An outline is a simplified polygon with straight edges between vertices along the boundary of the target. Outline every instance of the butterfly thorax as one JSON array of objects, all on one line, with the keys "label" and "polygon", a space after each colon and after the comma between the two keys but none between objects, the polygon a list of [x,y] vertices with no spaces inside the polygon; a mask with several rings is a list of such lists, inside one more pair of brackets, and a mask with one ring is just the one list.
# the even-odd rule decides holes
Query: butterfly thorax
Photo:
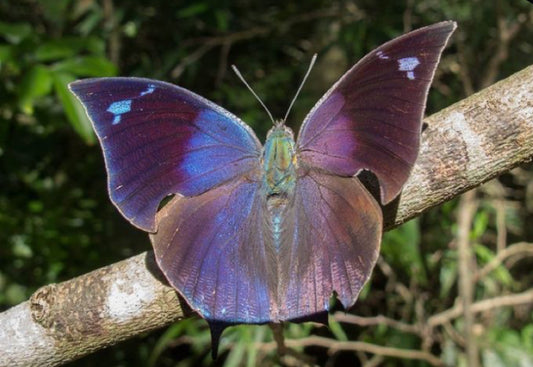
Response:
[{"label": "butterfly thorax", "polygon": [[264,146],[262,163],[264,175],[263,182],[267,198],[275,199],[276,196],[282,199],[292,195],[296,180],[296,166],[295,145],[292,130],[281,123],[275,125],[269,132]]}]

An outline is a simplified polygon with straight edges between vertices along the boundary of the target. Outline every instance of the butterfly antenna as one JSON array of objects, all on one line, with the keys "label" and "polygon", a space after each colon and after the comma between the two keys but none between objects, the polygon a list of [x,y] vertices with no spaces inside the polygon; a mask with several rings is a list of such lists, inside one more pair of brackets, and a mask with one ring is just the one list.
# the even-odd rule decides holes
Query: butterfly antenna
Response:
[{"label": "butterfly antenna", "polygon": [[311,60],[310,64],[306,73],[297,91],[288,108],[283,120],[285,122],[296,100],[312,69],[314,65],[317,58],[317,54],[314,54]]},{"label": "butterfly antenna", "polygon": [[231,65],[231,66],[233,70],[236,74],[246,86],[264,108],[271,120],[274,125],[275,121],[270,111],[269,110],[260,98],[250,86],[246,81],[239,71],[235,65]]}]

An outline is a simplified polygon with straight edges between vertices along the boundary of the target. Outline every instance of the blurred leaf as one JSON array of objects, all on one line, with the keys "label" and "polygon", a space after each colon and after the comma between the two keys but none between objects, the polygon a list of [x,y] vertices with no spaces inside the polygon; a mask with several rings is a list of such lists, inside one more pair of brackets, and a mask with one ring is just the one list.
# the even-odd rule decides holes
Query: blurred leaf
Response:
[{"label": "blurred leaf", "polygon": [[[0,43],[0,63],[3,63],[4,63],[13,59],[13,46],[7,45],[1,45]],[[0,68],[3,66],[0,64]]]},{"label": "blurred leaf", "polygon": [[483,365],[486,366],[502,367],[506,367],[508,366],[500,357],[496,352],[490,349],[484,349],[482,352],[482,357]]},{"label": "blurred leaf", "polygon": [[138,24],[134,23],[136,22],[128,21],[123,27],[123,32],[127,37],[131,38],[135,37],[138,33],[139,29]]},{"label": "blurred leaf", "polygon": [[36,60],[41,61],[48,61],[61,59],[65,58],[69,58],[75,55],[80,50],[84,43],[81,39],[75,38],[65,38],[63,39],[51,40],[39,45],[35,51],[35,56]]},{"label": "blurred leaf", "polygon": [[19,88],[19,108],[25,113],[30,115],[33,114],[33,106],[36,99],[47,95],[51,92],[52,84],[52,78],[49,69],[42,65],[35,65],[24,75]]},{"label": "blurred leaf", "polygon": [[[485,362],[485,356],[486,354],[490,363],[494,360],[494,363],[502,363],[501,366],[510,366],[533,367],[533,350],[531,347],[531,341],[523,343],[523,335],[515,330],[504,328],[502,329],[493,329],[484,335],[486,340],[482,345],[491,344],[483,350],[483,358]],[[487,366],[491,366],[493,364],[487,364]]]},{"label": "blurred leaf", "polygon": [[[488,277],[492,277],[497,279],[502,285],[507,286],[511,286],[513,281],[512,276],[507,268],[502,264],[501,264],[489,274]],[[475,253],[481,264],[485,264],[493,260],[497,256],[494,252],[485,246],[478,244],[474,244],[473,246]]]},{"label": "blurred leaf", "polygon": [[90,120],[89,120],[83,107],[70,91],[68,89],[68,84],[76,79],[72,75],[65,73],[60,73],[56,72],[53,75],[54,86],[57,94],[62,104],[71,125],[81,138],[88,144],[93,144],[96,142],[96,138],[92,128]]},{"label": "blurred leaf", "polygon": [[185,319],[180,321],[169,326],[165,332],[158,339],[156,343],[152,349],[148,362],[148,366],[152,367],[157,366],[158,360],[160,356],[176,338],[183,334],[188,327],[192,319]]},{"label": "blurred leaf", "polygon": [[38,0],[39,5],[43,12],[45,17],[51,21],[56,22],[65,22],[65,15],[67,11],[69,4],[72,3],[72,0],[56,0],[52,1],[44,0]]},{"label": "blurred leaf", "polygon": [[385,233],[383,237],[382,250],[383,255],[388,262],[401,266],[403,271],[415,277],[420,283],[425,284],[427,277],[425,273],[422,257],[420,251],[420,232],[418,219],[414,219],[391,231]]},{"label": "blurred leaf", "polygon": [[24,301],[27,297],[27,287],[24,286],[16,283],[12,283],[7,286],[7,287],[5,291],[5,295],[6,301],[10,304],[15,305],[20,303]]},{"label": "blurred leaf", "polygon": [[240,333],[241,337],[236,340],[236,341],[230,349],[227,357],[225,361],[224,365],[228,367],[237,367],[241,365],[244,358],[247,342],[249,345],[250,341],[249,337],[247,330],[241,329]]},{"label": "blurred leaf", "polygon": [[74,75],[88,77],[95,77],[114,76],[117,72],[116,66],[104,57],[94,56],[87,56],[83,57],[77,57],[53,64],[53,70],[57,72],[73,74]]},{"label": "blurred leaf", "polygon": [[33,253],[33,252],[30,246],[28,245],[26,236],[24,235],[16,235],[12,237],[12,252],[15,257],[24,258],[28,258],[32,257]]},{"label": "blurred leaf", "polygon": [[453,366],[457,365],[457,360],[459,351],[457,346],[454,342],[447,338],[446,337],[443,344],[444,344],[441,356],[441,358],[443,362],[446,366]]},{"label": "blurred leaf", "polygon": [[209,10],[209,6],[207,3],[203,2],[196,2],[191,5],[185,8],[179,10],[177,14],[178,18],[186,18],[196,16]]},{"label": "blurred leaf", "polygon": [[531,323],[527,325],[522,329],[522,342],[527,350],[529,350],[533,351],[533,323]]},{"label": "blurred leaf", "polygon": [[439,275],[440,286],[439,293],[440,298],[445,298],[448,294],[450,290],[456,282],[458,269],[458,265],[456,259],[456,253],[453,251],[446,251],[445,255]]},{"label": "blurred leaf", "polygon": [[482,210],[478,210],[474,218],[473,225],[473,227],[471,231],[470,237],[474,239],[481,237],[487,230],[488,225],[489,221],[489,216],[487,212],[487,211]]},{"label": "blurred leaf", "polygon": [[12,23],[0,22],[0,36],[4,37],[8,42],[14,44],[18,44],[27,37],[31,35],[32,31],[32,27],[27,23]]},{"label": "blurred leaf", "polygon": [[215,16],[217,21],[217,29],[221,31],[227,31],[228,29],[229,24],[228,13],[224,10],[219,10],[215,12]]},{"label": "blurred leaf", "polygon": [[104,17],[102,9],[94,9],[78,24],[77,28],[82,35],[88,35],[100,26],[102,21]]},{"label": "blurred leaf", "polygon": [[345,332],[344,331],[340,323],[336,321],[333,317],[329,317],[329,328],[330,330],[337,340],[342,341],[348,341],[349,339]]}]

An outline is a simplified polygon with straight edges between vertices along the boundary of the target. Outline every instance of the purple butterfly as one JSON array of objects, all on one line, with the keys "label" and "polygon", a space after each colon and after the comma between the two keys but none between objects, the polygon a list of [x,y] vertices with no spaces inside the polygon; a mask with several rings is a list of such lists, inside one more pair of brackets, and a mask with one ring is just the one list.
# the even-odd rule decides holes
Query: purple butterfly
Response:
[{"label": "purple butterfly", "polygon": [[[367,55],[348,71],[316,104],[303,123],[296,142],[290,129],[281,120],[270,130],[264,148],[246,123],[219,106],[185,89],[159,81],[137,78],[99,78],[74,82],[69,87],[84,105],[102,145],[108,174],[109,196],[120,212],[135,226],[150,233],[157,261],[169,282],[183,296],[190,306],[210,323],[216,341],[225,326],[242,323],[254,324],[321,318],[330,308],[330,297],[335,294],[346,310],[353,306],[377,259],[382,233],[382,212],[379,204],[355,176],[363,170],[371,171],[379,181],[381,204],[387,204],[399,194],[410,173],[418,154],[422,119],[429,87],[442,51],[456,24],[450,20],[416,30],[386,43]],[[177,194],[159,211],[161,201],[171,194]]]}]

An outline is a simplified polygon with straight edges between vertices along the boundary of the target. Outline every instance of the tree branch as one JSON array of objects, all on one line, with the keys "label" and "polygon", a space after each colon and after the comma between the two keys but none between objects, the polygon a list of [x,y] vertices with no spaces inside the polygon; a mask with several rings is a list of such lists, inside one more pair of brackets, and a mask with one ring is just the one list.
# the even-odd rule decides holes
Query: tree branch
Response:
[{"label": "tree branch", "polygon": [[[507,306],[513,306],[523,304],[533,303],[533,288],[524,292],[491,298],[473,303],[470,310],[473,313],[481,313],[496,308]],[[429,317],[427,322],[429,327],[435,327],[443,324],[461,316],[464,310],[463,308],[463,304],[458,302],[454,307],[435,315]]]},{"label": "tree branch", "polygon": [[476,190],[472,190],[461,197],[458,210],[458,231],[457,238],[459,274],[459,292],[463,310],[463,317],[464,323],[463,330],[463,334],[466,344],[467,365],[471,367],[475,367],[479,366],[477,343],[473,329],[475,318],[471,308],[474,298],[474,288],[473,269],[477,268],[470,244],[470,235],[472,224],[478,205],[475,195]]},{"label": "tree branch", "polygon": [[442,366],[443,362],[437,357],[427,352],[417,350],[399,349],[400,348],[387,347],[369,343],[357,341],[339,341],[329,338],[317,336],[311,336],[303,339],[292,339],[286,340],[287,347],[298,347],[317,346],[326,348],[333,352],[341,350],[361,351],[378,355],[400,358],[423,360],[434,366]]},{"label": "tree branch", "polygon": [[[42,287],[27,301],[0,314],[0,366],[51,366],[61,364],[144,332],[161,327],[192,314],[183,308],[175,292],[166,283],[155,265],[151,251],[100,269],[65,282]],[[390,229],[455,196],[531,159],[533,152],[533,65],[522,71],[426,119],[428,127],[423,133],[420,156],[395,210],[391,207],[386,208],[386,228]],[[430,358],[434,364],[440,363],[425,352],[417,352],[424,353],[423,359]],[[370,353],[384,352],[362,348]],[[472,305],[472,312],[478,312],[476,304]]]}]

